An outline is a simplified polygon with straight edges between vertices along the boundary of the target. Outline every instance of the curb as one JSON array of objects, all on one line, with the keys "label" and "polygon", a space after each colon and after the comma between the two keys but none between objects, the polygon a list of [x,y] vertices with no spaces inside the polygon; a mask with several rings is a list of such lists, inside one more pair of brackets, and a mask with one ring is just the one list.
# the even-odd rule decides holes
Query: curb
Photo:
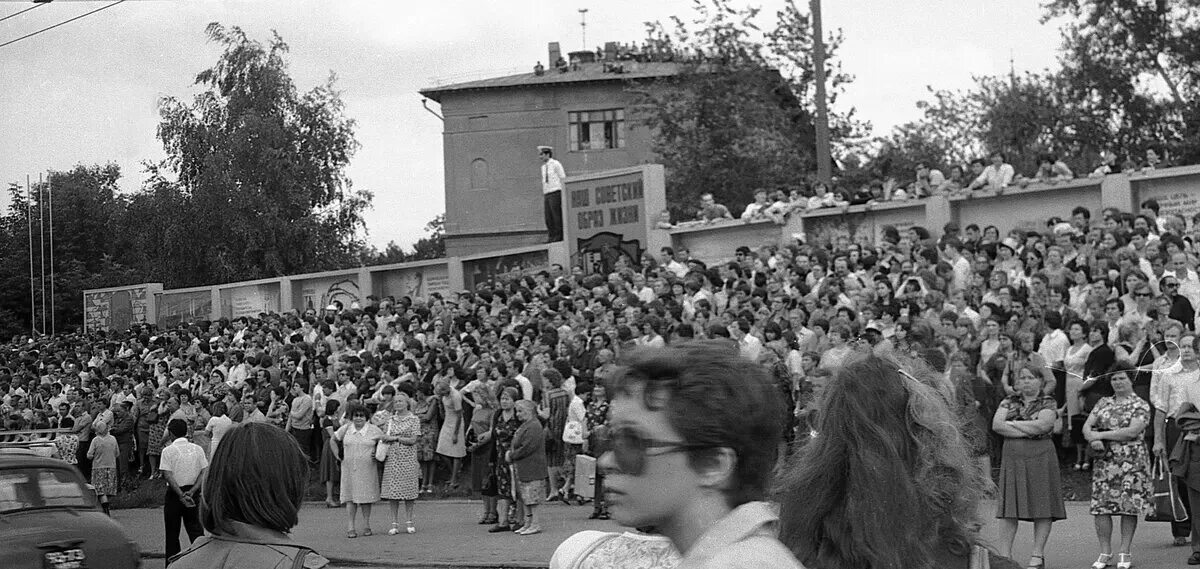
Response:
[{"label": "curb", "polygon": [[[384,567],[400,569],[548,569],[548,565],[530,564],[491,564],[487,565],[479,564],[427,563],[389,562],[385,561],[377,562],[369,562],[351,559],[331,557],[326,557],[332,565],[343,567]],[[157,552],[141,552],[140,559],[165,559],[165,553]]]}]

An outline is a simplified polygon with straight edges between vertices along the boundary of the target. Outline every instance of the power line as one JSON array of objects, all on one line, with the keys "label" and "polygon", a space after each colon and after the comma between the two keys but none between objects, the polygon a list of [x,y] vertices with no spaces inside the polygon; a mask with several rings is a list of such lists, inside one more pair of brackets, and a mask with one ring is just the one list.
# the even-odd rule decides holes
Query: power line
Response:
[{"label": "power line", "polygon": [[20,41],[37,35],[88,16],[122,3],[127,0],[118,0],[114,2],[64,21],[36,31],[6,42],[0,44],[0,48],[7,46]]},{"label": "power line", "polygon": [[15,17],[45,5],[49,2],[45,3],[38,3],[33,6],[20,11],[10,15],[0,18],[0,22],[4,21],[11,18]]}]

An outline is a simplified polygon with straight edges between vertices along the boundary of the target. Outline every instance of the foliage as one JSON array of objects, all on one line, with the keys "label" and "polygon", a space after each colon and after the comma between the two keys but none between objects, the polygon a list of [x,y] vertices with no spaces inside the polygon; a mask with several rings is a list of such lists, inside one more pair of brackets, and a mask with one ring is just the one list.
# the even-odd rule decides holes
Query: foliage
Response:
[{"label": "foliage", "polygon": [[344,106],[331,74],[327,82],[301,95],[288,74],[284,56],[289,48],[276,33],[266,46],[247,37],[241,29],[213,23],[206,28],[210,39],[225,49],[214,66],[197,74],[195,83],[206,88],[189,105],[171,97],[161,101],[158,133],[168,157],[149,168],[151,180],[130,202],[142,258],[138,260],[167,286],[186,286],[335,268],[352,262],[364,245],[358,235],[363,226],[362,214],[372,201],[370,192],[354,191],[344,169],[359,146],[354,137],[354,121],[344,115]]},{"label": "foliage", "polygon": [[1060,69],[1019,75],[975,77],[975,85],[966,91],[931,90],[931,99],[917,103],[924,117],[876,140],[865,167],[878,176],[887,165],[914,160],[903,149],[916,143],[912,137],[919,134],[922,148],[927,144],[938,148],[944,156],[943,166],[962,163],[991,151],[1003,151],[1019,173],[1032,174],[1038,153],[1051,152],[1064,159],[1080,175],[1094,167],[1101,151],[1108,150],[1136,161],[1151,147],[1173,164],[1200,163],[1200,106],[1194,103],[1200,92],[1200,0],[1184,0],[1179,2],[1128,0],[1052,0],[1045,3],[1044,23],[1062,24],[1063,42],[1060,51]]},{"label": "foliage", "polygon": [[386,248],[382,252],[373,246],[361,254],[361,263],[365,265],[378,265],[444,258],[446,256],[444,240],[445,213],[437,216],[425,225],[424,230],[428,235],[420,239],[414,244],[412,252],[408,252],[393,241],[389,242]]},{"label": "foliage", "polygon": [[[116,190],[120,172],[115,163],[102,166],[77,166],[70,171],[50,173],[46,181],[31,187],[32,200],[26,194],[26,189],[16,184],[10,185],[10,207],[0,219],[0,339],[30,332],[31,315],[40,332],[45,315],[46,330],[65,331],[82,322],[82,291],[88,288],[100,288],[140,281],[138,272],[116,260],[125,255],[127,239],[122,229],[126,206]],[[42,311],[43,302],[42,267],[43,253],[46,261],[45,305],[48,312],[53,305],[53,319]],[[31,285],[35,293],[33,313],[30,306]],[[29,274],[31,251],[34,262],[33,275]],[[53,249],[50,248],[50,227],[54,234]]]},{"label": "foliage", "polygon": [[[693,217],[700,193],[712,192],[717,201],[737,210],[748,202],[755,187],[773,188],[800,184],[814,167],[815,143],[811,21],[791,3],[776,15],[775,27],[763,32],[758,23],[760,13],[757,8],[733,9],[727,0],[693,0],[697,18],[690,25],[674,17],[669,28],[658,22],[647,23],[648,42],[654,50],[699,56],[681,59],[679,74],[634,87],[641,99],[637,115],[653,133],[654,150],[670,173],[667,180],[668,203],[675,217]],[[831,131],[837,148],[846,149],[866,127],[855,120],[852,113],[830,112]],[[837,32],[826,44],[831,103],[851,79],[836,62],[836,52],[842,36]]]}]

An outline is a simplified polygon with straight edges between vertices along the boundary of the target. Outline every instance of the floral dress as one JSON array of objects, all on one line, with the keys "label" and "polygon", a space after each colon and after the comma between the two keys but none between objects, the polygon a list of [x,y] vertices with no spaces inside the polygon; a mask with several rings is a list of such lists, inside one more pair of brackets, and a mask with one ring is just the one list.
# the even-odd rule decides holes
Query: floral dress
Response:
[{"label": "floral dress", "polygon": [[[414,500],[418,498],[419,490],[419,466],[417,458],[417,446],[396,442],[389,445],[382,480],[382,498],[390,500]],[[391,415],[385,429],[386,434],[406,438],[419,436],[421,432],[420,420],[414,415],[401,416]]]},{"label": "floral dress", "polygon": [[[1106,440],[1107,451],[1094,465],[1090,514],[1095,515],[1119,515],[1140,516],[1150,511],[1153,489],[1150,474],[1150,455],[1142,438],[1138,436],[1135,440],[1123,442]],[[1095,419],[1092,430],[1107,431],[1128,428],[1136,419],[1148,424],[1150,413],[1149,405],[1139,397],[1131,396],[1120,402],[1113,397],[1105,397],[1098,402],[1091,414]]]},{"label": "floral dress", "polygon": [[514,410],[510,418],[506,419],[504,410],[497,410],[493,418],[493,430],[492,439],[495,444],[496,459],[493,463],[494,474],[496,478],[496,485],[497,495],[504,499],[512,500],[514,495],[513,480],[510,470],[511,463],[507,462],[504,458],[507,451],[511,450],[513,438],[521,423]]},{"label": "floral dress", "polygon": [[416,447],[417,456],[418,460],[426,462],[434,460],[438,434],[439,429],[435,419],[428,421],[424,419],[434,402],[433,398],[426,398],[424,401],[417,403],[413,413],[420,418],[420,435]]}]

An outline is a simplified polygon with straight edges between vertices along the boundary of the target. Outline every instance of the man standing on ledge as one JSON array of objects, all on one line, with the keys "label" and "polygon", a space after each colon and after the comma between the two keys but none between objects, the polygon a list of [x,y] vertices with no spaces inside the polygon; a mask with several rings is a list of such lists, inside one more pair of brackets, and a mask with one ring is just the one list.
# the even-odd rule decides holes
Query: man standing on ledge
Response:
[{"label": "man standing on ledge", "polygon": [[562,163],[553,158],[553,148],[548,146],[538,146],[539,154],[542,162],[541,171],[541,179],[543,187],[544,205],[544,217],[548,235],[548,242],[557,242],[563,240],[562,193],[566,176]]}]

